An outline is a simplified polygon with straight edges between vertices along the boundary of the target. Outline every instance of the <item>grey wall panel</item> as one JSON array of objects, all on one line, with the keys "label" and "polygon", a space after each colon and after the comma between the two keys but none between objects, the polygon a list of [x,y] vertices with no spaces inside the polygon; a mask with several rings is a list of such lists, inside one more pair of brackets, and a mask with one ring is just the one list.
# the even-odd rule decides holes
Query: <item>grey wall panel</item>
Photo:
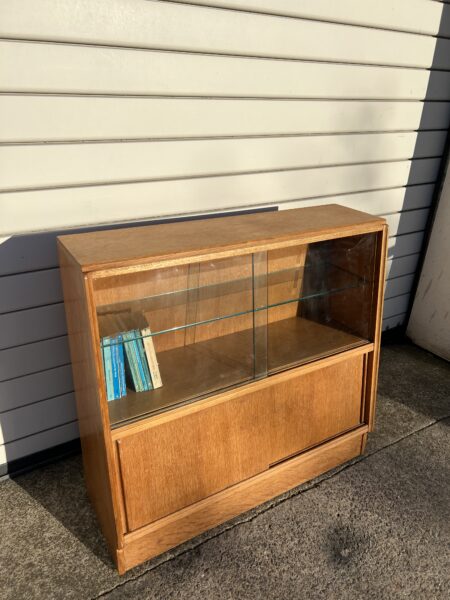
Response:
[{"label": "grey wall panel", "polygon": [[392,279],[388,279],[386,283],[385,295],[385,299],[407,294],[411,291],[414,280],[414,274],[410,274],[397,277]]},{"label": "grey wall panel", "polygon": [[58,337],[12,347],[4,350],[0,350],[0,381],[2,382],[30,374],[38,374],[60,366],[64,366],[70,364],[70,358],[67,337],[66,333]]},{"label": "grey wall panel", "polygon": [[386,218],[390,231],[397,236],[417,231],[422,231],[425,229],[429,211],[425,208],[420,210],[412,210],[386,215]]},{"label": "grey wall panel", "polygon": [[64,310],[64,305],[58,304],[7,313],[0,316],[0,350],[15,347],[20,345],[52,338],[66,334],[66,326]]},{"label": "grey wall panel", "polygon": [[44,430],[36,434],[17,439],[6,444],[0,445],[0,464],[4,464],[58,445],[77,438],[79,436],[78,425],[76,421],[72,422]]},{"label": "grey wall panel", "polygon": [[382,328],[383,332],[386,331],[394,329],[401,326],[404,322],[406,316],[406,312],[390,317],[384,318],[382,324]]},{"label": "grey wall panel", "polygon": [[2,413],[2,430],[0,433],[0,444],[4,444],[39,432],[45,429],[51,429],[72,421],[76,420],[76,413],[74,399],[72,393],[66,395],[54,397],[34,404],[27,405],[7,411]]},{"label": "grey wall panel", "polygon": [[43,306],[62,300],[62,293],[60,279],[58,270],[56,268],[45,270],[22,274],[0,277],[0,313],[12,312],[32,307]]},{"label": "grey wall panel", "polygon": [[418,253],[414,253],[409,255],[396,258],[392,258],[387,261],[386,269],[388,278],[395,278],[403,276],[407,276],[415,273],[419,258],[420,254]]},{"label": "grey wall panel", "polygon": [[403,314],[407,311],[409,303],[409,292],[401,295],[392,297],[385,300],[384,309],[384,319],[387,319],[396,315]]},{"label": "grey wall panel", "polygon": [[71,369],[70,365],[60,366],[21,377],[16,377],[0,383],[0,414],[24,406],[29,405],[57,396],[73,392],[73,386]]},{"label": "grey wall panel", "polygon": [[388,258],[397,258],[407,256],[416,253],[421,247],[423,241],[424,233],[423,231],[421,232],[416,232],[395,237],[391,237],[388,241]]},{"label": "grey wall panel", "polygon": [[40,233],[28,235],[7,237],[2,241],[0,237],[0,277],[44,269],[50,269],[57,266],[56,235],[53,233]]}]

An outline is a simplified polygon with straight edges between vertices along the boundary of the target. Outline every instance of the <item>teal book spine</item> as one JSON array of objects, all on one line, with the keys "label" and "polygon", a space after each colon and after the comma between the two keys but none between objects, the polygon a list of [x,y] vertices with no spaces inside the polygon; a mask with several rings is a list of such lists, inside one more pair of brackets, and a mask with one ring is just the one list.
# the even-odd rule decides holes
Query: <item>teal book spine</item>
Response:
[{"label": "teal book spine", "polygon": [[117,341],[119,342],[117,346],[118,358],[119,377],[120,387],[120,397],[124,397],[127,393],[126,388],[125,369],[124,352],[123,342],[123,338],[120,333],[117,337]]},{"label": "teal book spine", "polygon": [[111,353],[112,371],[113,389],[113,400],[120,398],[120,383],[119,376],[118,353],[118,347],[117,338],[111,338],[111,343],[110,347]]},{"label": "teal book spine", "polygon": [[105,377],[105,383],[107,399],[109,401],[114,400],[114,389],[112,369],[111,353],[110,338],[105,336],[102,341],[102,348],[103,362]]}]

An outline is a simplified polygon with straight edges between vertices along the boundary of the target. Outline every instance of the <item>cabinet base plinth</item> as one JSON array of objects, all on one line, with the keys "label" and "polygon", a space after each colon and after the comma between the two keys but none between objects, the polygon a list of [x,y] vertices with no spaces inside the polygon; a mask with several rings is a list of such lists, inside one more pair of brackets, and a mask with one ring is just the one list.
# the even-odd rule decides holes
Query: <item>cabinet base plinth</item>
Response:
[{"label": "cabinet base plinth", "polygon": [[197,535],[257,506],[361,454],[368,429],[365,425],[279,464],[260,474],[131,533],[125,535],[123,549],[117,551],[116,562],[119,573],[122,574],[134,567],[192,538]]}]

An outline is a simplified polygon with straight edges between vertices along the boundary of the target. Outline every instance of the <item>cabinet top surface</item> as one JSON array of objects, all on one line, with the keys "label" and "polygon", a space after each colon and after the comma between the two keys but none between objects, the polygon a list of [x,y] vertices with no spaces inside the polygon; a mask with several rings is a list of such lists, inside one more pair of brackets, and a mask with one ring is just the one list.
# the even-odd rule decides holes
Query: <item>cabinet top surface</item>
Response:
[{"label": "cabinet top surface", "polygon": [[59,243],[66,249],[85,272],[112,268],[123,267],[191,256],[197,256],[225,251],[241,250],[294,240],[300,243],[363,233],[381,229],[385,223],[384,219],[335,204],[279,211],[260,212],[236,216],[229,216],[168,223],[68,235],[58,237]]}]

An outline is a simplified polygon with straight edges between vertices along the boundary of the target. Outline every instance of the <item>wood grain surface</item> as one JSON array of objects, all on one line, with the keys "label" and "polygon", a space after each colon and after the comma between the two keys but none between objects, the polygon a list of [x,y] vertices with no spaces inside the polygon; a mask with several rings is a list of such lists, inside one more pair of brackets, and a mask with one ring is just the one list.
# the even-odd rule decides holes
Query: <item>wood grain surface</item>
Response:
[{"label": "wood grain surface", "polygon": [[297,209],[272,213],[260,213],[214,219],[200,220],[109,231],[104,231],[64,236],[58,238],[78,263],[83,271],[88,271],[157,262],[165,259],[179,262],[182,257],[190,257],[189,262],[197,255],[211,256],[226,251],[246,251],[275,243],[277,248],[297,240],[297,244],[301,244],[303,240],[332,238],[355,234],[370,230],[380,230],[385,221],[383,219],[337,205],[330,204],[317,207]]}]

